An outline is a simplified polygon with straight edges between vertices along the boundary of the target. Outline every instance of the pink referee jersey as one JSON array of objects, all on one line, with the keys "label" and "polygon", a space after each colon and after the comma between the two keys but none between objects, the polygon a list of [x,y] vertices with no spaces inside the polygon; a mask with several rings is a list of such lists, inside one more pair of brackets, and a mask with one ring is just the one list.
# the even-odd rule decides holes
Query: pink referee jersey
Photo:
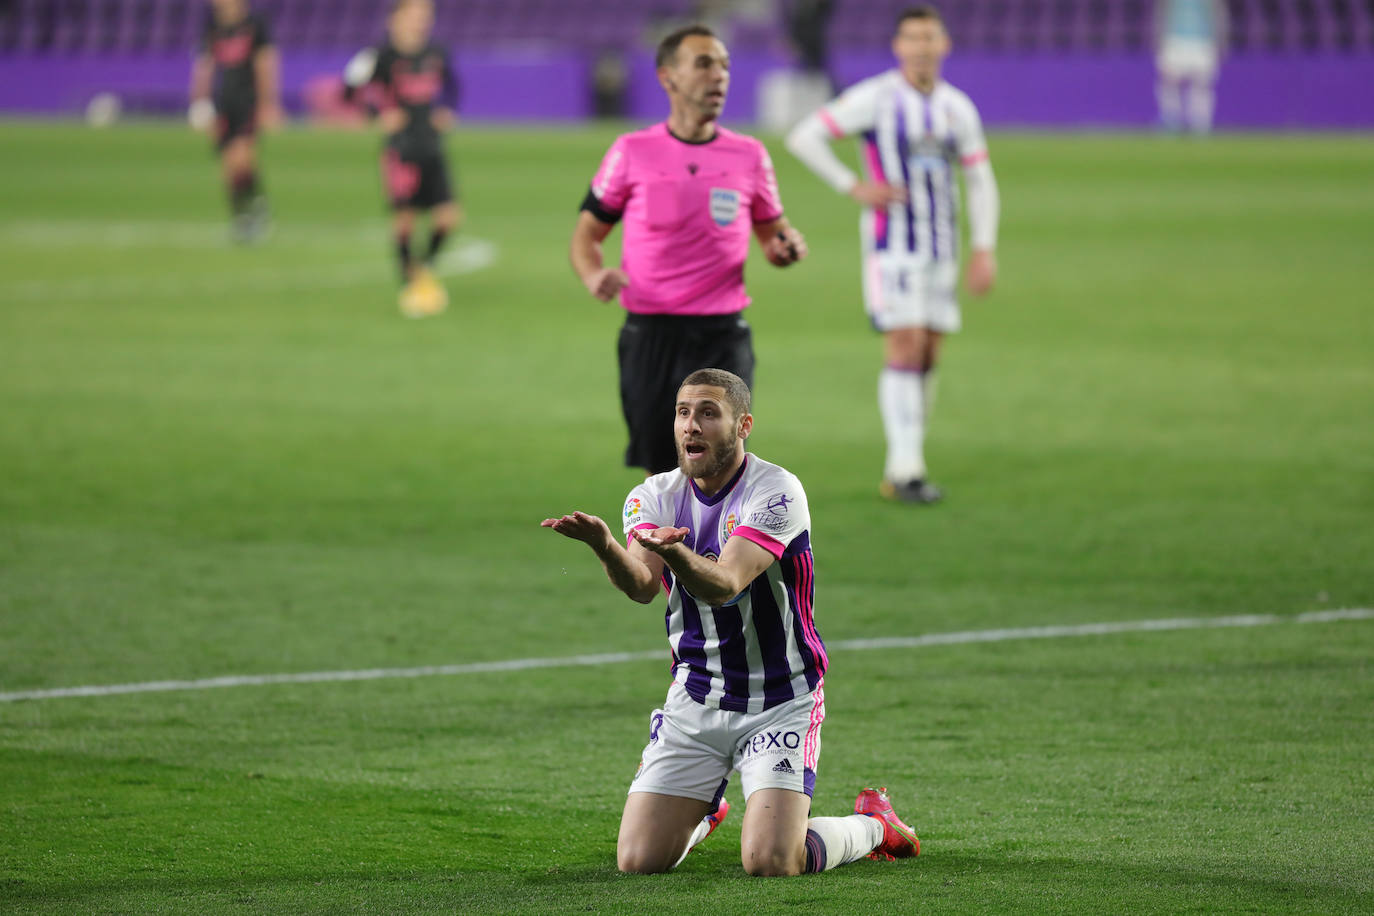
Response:
[{"label": "pink referee jersey", "polygon": [[711,141],[695,144],[673,137],[665,122],[619,137],[608,150],[590,187],[597,206],[586,208],[604,222],[624,221],[621,268],[630,279],[620,298],[627,311],[644,314],[715,315],[739,312],[751,302],[744,287],[744,266],[754,225],[779,219],[783,212],[771,158],[760,141],[719,127]]}]

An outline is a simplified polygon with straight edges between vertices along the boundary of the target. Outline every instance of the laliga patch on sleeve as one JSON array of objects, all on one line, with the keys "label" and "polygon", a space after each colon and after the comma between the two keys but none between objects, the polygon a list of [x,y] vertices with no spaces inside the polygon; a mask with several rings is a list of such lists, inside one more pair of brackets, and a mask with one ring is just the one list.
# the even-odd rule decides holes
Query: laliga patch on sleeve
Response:
[{"label": "laliga patch on sleeve", "polygon": [[740,204],[740,192],[733,189],[710,188],[710,213],[713,220],[718,226],[725,227],[734,222],[738,215]]}]

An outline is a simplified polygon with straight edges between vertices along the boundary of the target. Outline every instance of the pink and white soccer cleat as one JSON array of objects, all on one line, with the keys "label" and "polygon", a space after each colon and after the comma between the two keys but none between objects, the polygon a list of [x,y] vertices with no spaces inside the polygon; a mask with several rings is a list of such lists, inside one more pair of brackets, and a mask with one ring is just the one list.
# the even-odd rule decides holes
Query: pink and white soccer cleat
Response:
[{"label": "pink and white soccer cleat", "polygon": [[915,831],[897,816],[887,796],[885,787],[875,788],[864,788],[855,800],[854,812],[874,817],[883,823],[883,839],[877,848],[870,854],[868,858],[883,859],[908,858],[918,856],[920,852],[920,843]]},{"label": "pink and white soccer cleat", "polygon": [[710,825],[706,835],[702,837],[702,841],[709,837],[726,817],[730,809],[729,803],[723,796],[720,801],[719,805],[715,811],[707,815],[705,819]]}]

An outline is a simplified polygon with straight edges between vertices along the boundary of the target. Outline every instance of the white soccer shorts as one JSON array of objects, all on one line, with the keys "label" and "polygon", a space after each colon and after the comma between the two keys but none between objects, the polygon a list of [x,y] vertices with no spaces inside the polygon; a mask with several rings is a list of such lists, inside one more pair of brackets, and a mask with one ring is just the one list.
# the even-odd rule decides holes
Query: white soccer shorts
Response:
[{"label": "white soccer shorts", "polygon": [[864,261],[863,289],[866,311],[875,329],[883,332],[910,327],[923,327],[942,333],[953,333],[962,329],[961,315],[956,296],[958,264],[950,261],[932,262],[890,258],[879,254],[867,254]]},{"label": "white soccer shorts", "polygon": [[1211,83],[1216,77],[1219,60],[1218,50],[1215,44],[1206,40],[1182,38],[1166,38],[1155,61],[1158,69],[1165,77],[1176,80],[1194,80]]},{"label": "white soccer shorts", "polygon": [[823,690],[819,684],[813,692],[759,713],[728,711],[705,706],[692,699],[676,681],[670,686],[664,707],[651,713],[649,739],[629,792],[647,792],[686,797],[713,803],[723,795],[731,770],[738,770],[745,801],[760,788],[783,788],[812,795],[821,744],[821,727],[825,714]]}]

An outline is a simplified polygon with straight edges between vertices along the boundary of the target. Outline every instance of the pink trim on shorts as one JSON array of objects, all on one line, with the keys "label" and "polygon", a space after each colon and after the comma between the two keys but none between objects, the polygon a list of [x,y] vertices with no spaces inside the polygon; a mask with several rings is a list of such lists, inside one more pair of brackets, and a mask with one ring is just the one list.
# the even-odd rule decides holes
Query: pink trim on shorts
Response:
[{"label": "pink trim on shorts", "polygon": [[818,683],[812,694],[814,699],[810,717],[810,723],[803,744],[803,763],[804,767],[815,770],[818,760],[820,743],[819,734],[820,728],[825,716],[823,682]]},{"label": "pink trim on shorts", "polygon": [[960,161],[963,166],[967,168],[988,160],[989,156],[987,150],[981,150],[981,151],[962,157]]},{"label": "pink trim on shorts", "polygon": [[745,526],[740,526],[735,528],[731,534],[733,536],[741,536],[768,551],[776,558],[781,558],[785,550],[785,545],[770,536],[751,527]]},{"label": "pink trim on shorts", "polygon": [[[878,256],[874,254],[867,254],[864,265],[872,314],[876,316],[887,311],[887,303],[883,294],[881,266]],[[879,211],[886,219],[885,211]]]}]

